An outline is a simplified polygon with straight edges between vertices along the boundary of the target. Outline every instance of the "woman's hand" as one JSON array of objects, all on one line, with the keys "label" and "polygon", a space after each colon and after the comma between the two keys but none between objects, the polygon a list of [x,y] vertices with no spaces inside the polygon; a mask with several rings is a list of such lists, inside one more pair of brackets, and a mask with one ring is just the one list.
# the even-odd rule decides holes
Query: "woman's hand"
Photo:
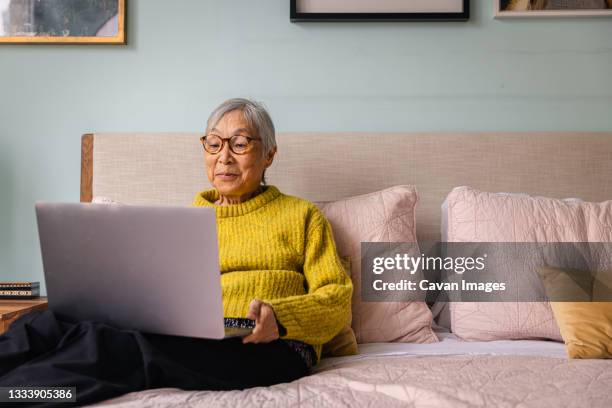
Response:
[{"label": "woman's hand", "polygon": [[250,343],[267,343],[275,340],[279,338],[279,332],[277,323],[273,309],[270,305],[265,303],[255,298],[250,304],[248,313],[246,317],[255,320],[256,325],[252,333],[250,335],[243,337],[243,344]]}]

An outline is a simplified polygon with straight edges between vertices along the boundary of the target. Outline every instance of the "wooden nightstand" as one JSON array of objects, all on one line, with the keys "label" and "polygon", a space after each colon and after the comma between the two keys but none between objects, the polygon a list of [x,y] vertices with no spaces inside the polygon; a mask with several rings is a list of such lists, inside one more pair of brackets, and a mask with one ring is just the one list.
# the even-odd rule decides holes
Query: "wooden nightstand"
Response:
[{"label": "wooden nightstand", "polygon": [[41,297],[40,298],[28,300],[12,300],[0,299],[0,334],[4,333],[9,328],[10,324],[20,316],[35,310],[42,310],[47,308],[47,297]]}]

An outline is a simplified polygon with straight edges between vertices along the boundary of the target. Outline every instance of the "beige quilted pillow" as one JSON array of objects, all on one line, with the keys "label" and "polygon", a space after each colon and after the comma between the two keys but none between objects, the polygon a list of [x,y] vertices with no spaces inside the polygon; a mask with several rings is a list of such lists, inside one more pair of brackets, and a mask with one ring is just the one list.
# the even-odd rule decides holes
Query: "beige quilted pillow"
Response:
[{"label": "beige quilted pillow", "polygon": [[415,219],[415,208],[417,201],[417,190],[412,186],[401,185],[386,189],[381,191],[327,203],[317,203],[331,224],[339,256],[351,258],[351,276],[354,286],[352,308],[353,317],[352,324],[358,343],[381,342],[401,342],[430,343],[439,341],[431,329],[432,315],[427,305],[423,302],[362,302],[361,297],[361,261],[360,248],[361,242],[416,242]]},{"label": "beige quilted pillow", "polygon": [[[444,234],[450,242],[612,242],[612,201],[600,203],[590,203],[572,199],[564,200],[515,194],[482,192],[469,187],[456,187],[448,196],[445,203],[447,210]],[[465,340],[541,339],[563,340],[548,302],[450,302],[451,330]]]}]

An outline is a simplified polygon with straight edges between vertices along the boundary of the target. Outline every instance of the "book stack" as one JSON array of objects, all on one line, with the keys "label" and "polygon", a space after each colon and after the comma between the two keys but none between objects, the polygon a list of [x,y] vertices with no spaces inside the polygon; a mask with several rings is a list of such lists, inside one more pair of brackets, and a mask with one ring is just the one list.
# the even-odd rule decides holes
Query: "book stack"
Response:
[{"label": "book stack", "polygon": [[40,297],[40,282],[0,282],[0,299],[32,299]]}]

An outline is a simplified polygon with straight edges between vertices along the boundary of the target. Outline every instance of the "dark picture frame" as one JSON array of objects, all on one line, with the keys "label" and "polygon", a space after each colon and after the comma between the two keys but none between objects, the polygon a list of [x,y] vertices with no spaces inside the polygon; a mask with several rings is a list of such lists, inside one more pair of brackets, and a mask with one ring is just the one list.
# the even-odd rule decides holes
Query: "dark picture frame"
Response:
[{"label": "dark picture frame", "polygon": [[[304,12],[300,10],[300,0],[290,0],[290,21],[295,22],[394,22],[446,21],[467,21],[469,18],[469,0],[456,0],[461,6],[461,12],[442,12],[430,11],[412,13],[396,12],[391,13],[385,12],[352,12],[348,6],[346,12],[324,12],[310,11]],[[372,3],[381,2],[380,0]]]}]

